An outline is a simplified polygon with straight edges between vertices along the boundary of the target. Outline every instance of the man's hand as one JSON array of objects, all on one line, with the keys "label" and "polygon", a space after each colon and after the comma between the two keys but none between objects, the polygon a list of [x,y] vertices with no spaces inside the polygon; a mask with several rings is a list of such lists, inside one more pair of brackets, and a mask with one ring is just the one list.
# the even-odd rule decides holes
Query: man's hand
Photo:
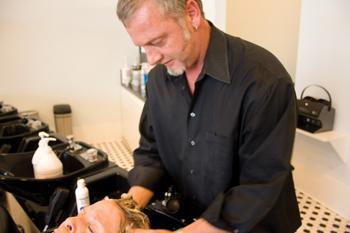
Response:
[{"label": "man's hand", "polygon": [[105,199],[85,208],[79,215],[75,217],[71,217],[65,220],[54,233],[112,233],[118,232],[126,226],[126,219],[123,212],[119,206],[112,200]]},{"label": "man's hand", "polygon": [[151,199],[153,195],[153,192],[148,189],[145,188],[140,186],[132,186],[129,191],[128,194],[132,196],[133,200],[135,200],[142,209],[148,204]]}]

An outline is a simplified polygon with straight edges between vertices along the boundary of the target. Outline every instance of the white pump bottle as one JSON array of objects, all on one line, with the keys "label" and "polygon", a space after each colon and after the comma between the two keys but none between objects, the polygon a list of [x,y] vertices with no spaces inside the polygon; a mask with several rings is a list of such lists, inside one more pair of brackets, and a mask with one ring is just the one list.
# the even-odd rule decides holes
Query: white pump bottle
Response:
[{"label": "white pump bottle", "polygon": [[33,156],[32,161],[34,173],[35,178],[40,179],[45,179],[58,177],[62,175],[63,175],[63,167],[62,163],[52,149],[48,144],[49,141],[53,141],[57,140],[54,138],[50,138],[48,134],[45,132],[39,132],[39,137],[41,138],[39,142],[39,146],[37,150],[35,152]]}]

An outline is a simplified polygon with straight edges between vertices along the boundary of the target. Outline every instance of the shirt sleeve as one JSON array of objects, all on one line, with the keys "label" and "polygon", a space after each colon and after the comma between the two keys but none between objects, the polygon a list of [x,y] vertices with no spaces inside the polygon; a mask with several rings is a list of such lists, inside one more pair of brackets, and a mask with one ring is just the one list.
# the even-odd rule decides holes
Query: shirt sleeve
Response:
[{"label": "shirt sleeve", "polygon": [[257,83],[252,84],[247,90],[246,97],[243,104],[242,121],[242,125],[240,133],[239,158],[239,184],[229,189],[224,193],[219,193],[203,214],[202,217],[215,226],[232,231],[235,229],[241,232],[248,232],[267,215],[274,206],[278,199],[282,189],[291,173],[291,167],[290,162],[294,140],[296,123],[296,109],[294,88],[292,81],[288,78],[276,78],[274,81],[268,80],[270,84],[264,85]]},{"label": "shirt sleeve", "polygon": [[158,154],[158,151],[153,131],[150,114],[149,113],[148,100],[146,99],[144,107],[142,112],[140,121],[139,130],[141,135],[139,147],[133,152],[134,162],[134,168],[129,172],[128,176],[129,184],[132,186],[138,185],[146,188],[150,190],[155,191],[160,187],[162,179],[165,173],[162,163]]}]

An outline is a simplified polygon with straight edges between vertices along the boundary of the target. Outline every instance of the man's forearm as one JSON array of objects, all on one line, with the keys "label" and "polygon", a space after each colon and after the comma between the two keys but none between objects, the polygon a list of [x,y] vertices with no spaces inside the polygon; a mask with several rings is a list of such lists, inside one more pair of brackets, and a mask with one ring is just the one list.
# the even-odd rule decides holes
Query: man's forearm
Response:
[{"label": "man's forearm", "polygon": [[140,186],[133,186],[129,189],[128,194],[132,196],[132,197],[142,209],[147,205],[153,196],[155,194],[150,190]]},{"label": "man's forearm", "polygon": [[[182,232],[185,233],[189,232],[194,233],[229,233],[226,231],[218,228],[212,225],[205,220],[201,218],[189,225],[182,229]],[[131,195],[133,199],[137,202],[140,207],[143,208],[147,205],[153,196],[155,194],[150,190],[140,186],[134,186],[129,189],[128,194],[129,195]],[[144,230],[138,229],[134,232],[148,232],[148,230]],[[164,233],[162,232],[164,231],[160,230],[158,231]]]}]

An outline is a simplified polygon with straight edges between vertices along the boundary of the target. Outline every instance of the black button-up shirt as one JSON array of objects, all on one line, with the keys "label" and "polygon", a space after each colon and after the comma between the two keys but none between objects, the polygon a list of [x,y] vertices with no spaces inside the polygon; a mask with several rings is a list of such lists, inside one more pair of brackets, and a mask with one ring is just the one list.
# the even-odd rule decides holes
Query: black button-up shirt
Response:
[{"label": "black button-up shirt", "polygon": [[[130,184],[143,186],[153,190],[157,189],[163,176],[167,174],[171,176],[185,196],[198,205],[203,211],[202,217],[214,225],[231,231],[238,229],[240,233],[250,231],[262,223],[270,229],[280,230],[274,225],[283,226],[282,232],[293,232],[300,223],[291,174],[290,162],[295,130],[296,109],[293,84],[287,72],[276,58],[266,50],[244,40],[227,35],[211,25],[211,36],[202,71],[195,85],[195,93],[191,95],[187,84],[185,74],[180,76],[170,76],[163,65],[158,65],[151,71],[147,87],[147,95],[140,123],[141,140],[139,148],[134,151],[135,166],[129,175]],[[268,220],[274,209],[278,209],[276,216],[283,215],[283,220],[278,217]]]}]

